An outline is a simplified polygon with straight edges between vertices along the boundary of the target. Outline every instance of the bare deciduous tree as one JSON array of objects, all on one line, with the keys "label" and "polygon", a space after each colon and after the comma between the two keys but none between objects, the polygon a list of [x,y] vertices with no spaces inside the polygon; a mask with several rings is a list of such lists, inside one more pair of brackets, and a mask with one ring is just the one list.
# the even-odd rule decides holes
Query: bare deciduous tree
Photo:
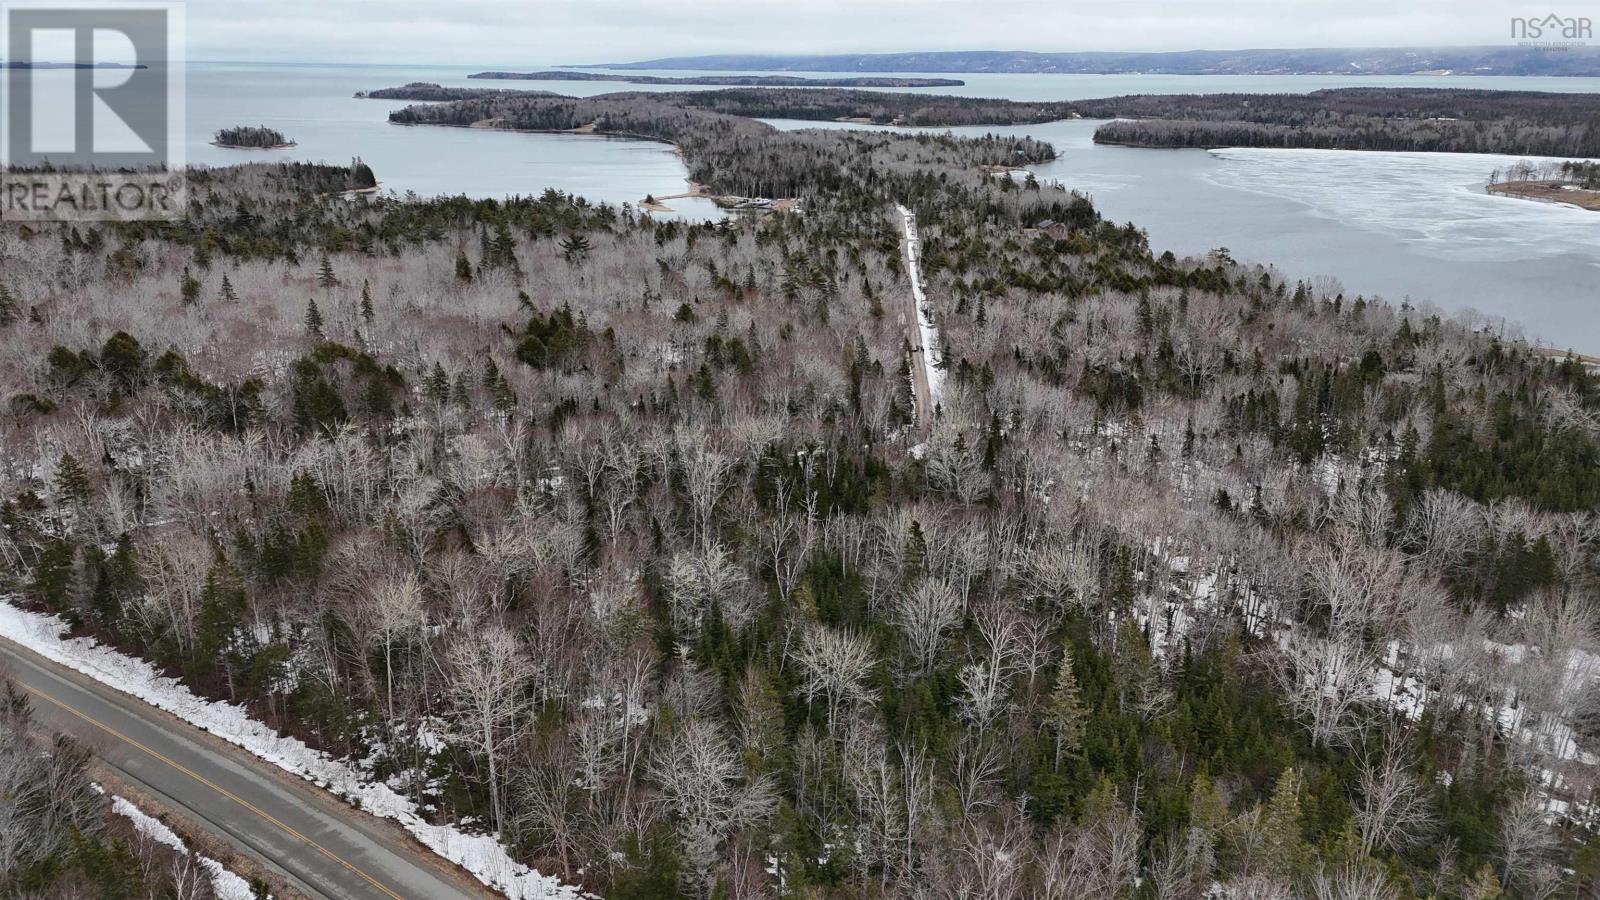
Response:
[{"label": "bare deciduous tree", "polygon": [[701,895],[710,892],[711,874],[726,839],[739,830],[759,822],[770,813],[774,800],[772,785],[762,777],[748,777],[732,745],[715,725],[699,718],[686,721],[668,737],[650,764],[649,773],[660,787],[668,815],[674,818],[694,886]]},{"label": "bare deciduous tree", "polygon": [[1352,863],[1317,872],[1311,879],[1311,892],[1315,900],[1399,900],[1401,894],[1389,881],[1385,872],[1375,864]]},{"label": "bare deciduous tree", "polygon": [[1364,853],[1371,854],[1376,850],[1397,851],[1412,845],[1427,835],[1435,821],[1430,809],[1427,790],[1412,772],[1403,734],[1392,728],[1385,736],[1382,748],[1362,765],[1359,787],[1360,794],[1354,815]]},{"label": "bare deciduous tree", "polygon": [[1315,743],[1338,747],[1346,746],[1359,729],[1361,712],[1371,696],[1372,660],[1360,650],[1352,639],[1336,636],[1324,638],[1310,635],[1302,628],[1286,635],[1282,664],[1278,669],[1281,684],[1289,704],[1306,724]]},{"label": "bare deciduous tree", "polygon": [[835,731],[841,712],[846,706],[873,701],[877,696],[866,681],[877,661],[866,639],[851,632],[815,625],[806,632],[799,646],[794,652],[794,660],[802,674],[800,693],[810,703],[820,698],[826,703],[829,732]]},{"label": "bare deciduous tree", "polygon": [[501,781],[502,757],[507,746],[515,740],[522,722],[523,706],[522,690],[532,668],[515,635],[503,626],[491,624],[472,634],[463,634],[448,646],[445,656],[447,675],[445,684],[460,737],[485,759],[488,770],[486,781],[489,788],[493,823],[497,832],[501,829],[504,818]]},{"label": "bare deciduous tree", "polygon": [[900,598],[893,611],[894,621],[905,636],[910,648],[915,669],[919,673],[926,673],[932,670],[945,643],[947,632],[960,621],[961,605],[954,591],[942,580],[922,579]]}]

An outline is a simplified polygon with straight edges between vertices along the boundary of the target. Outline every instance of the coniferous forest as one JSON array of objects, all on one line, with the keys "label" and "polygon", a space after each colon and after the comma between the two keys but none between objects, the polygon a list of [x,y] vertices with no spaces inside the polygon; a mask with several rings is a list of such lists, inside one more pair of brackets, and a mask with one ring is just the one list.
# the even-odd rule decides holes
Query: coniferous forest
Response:
[{"label": "coniferous forest", "polygon": [[[496,835],[519,859],[606,898],[1558,898],[1591,896],[1600,873],[1592,842],[1600,732],[1600,379],[1582,366],[1424,305],[1394,305],[1214,253],[1179,259],[1076,194],[994,169],[1054,155],[1039,141],[829,130],[781,132],[751,119],[740,90],[685,100],[484,95],[396,111],[395,122],[638,134],[676,142],[695,179],[730,194],[801,199],[800,209],[691,225],[554,192],[502,201],[339,194],[374,173],[288,162],[193,171],[184,221],[0,229],[0,594],[146,660],[417,797],[437,818]],[[63,897],[127,848],[96,829],[77,774],[33,808],[70,812],[8,819],[0,837],[0,892]],[[910,282],[897,203],[915,217],[942,388],[923,411],[913,391]],[[36,750],[0,746],[0,785],[34,781]]]},{"label": "coniferous forest", "polygon": [[1286,147],[1380,151],[1487,153],[1565,157],[1600,156],[1600,131],[1595,124],[1600,108],[1600,95],[1466,89],[1340,88],[1293,94],[1138,95],[1080,102],[1074,106],[1086,117],[1120,119],[1101,126],[1096,133],[1097,142],[1156,147]]}]

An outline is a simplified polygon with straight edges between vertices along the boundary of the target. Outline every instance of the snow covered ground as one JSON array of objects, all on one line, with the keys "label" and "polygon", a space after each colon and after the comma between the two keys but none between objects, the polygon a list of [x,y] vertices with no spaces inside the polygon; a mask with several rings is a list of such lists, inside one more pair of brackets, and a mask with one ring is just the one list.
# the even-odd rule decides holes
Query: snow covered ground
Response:
[{"label": "snow covered ground", "polygon": [[932,405],[937,405],[941,400],[943,393],[944,372],[936,366],[939,343],[939,334],[932,317],[934,313],[924,293],[920,268],[920,242],[913,213],[901,204],[896,206],[902,218],[906,239],[905,249],[907,270],[918,315],[918,329],[923,350],[922,357]]},{"label": "snow covered ground", "polygon": [[[1229,577],[1226,562],[1218,561],[1192,572],[1189,557],[1173,554],[1162,539],[1151,542],[1152,553],[1173,575],[1172,589],[1142,593],[1132,612],[1141,628],[1148,630],[1153,656],[1168,660],[1199,616],[1216,614],[1225,583],[1230,590],[1227,600],[1238,608],[1248,629],[1256,637],[1269,638],[1283,646],[1294,626],[1292,620],[1265,607],[1247,579]],[[1495,721],[1501,734],[1514,737],[1552,766],[1600,767],[1600,755],[1580,748],[1571,722],[1551,715],[1529,716],[1527,706],[1518,702],[1516,688],[1506,685],[1500,703],[1481,702],[1482,714]],[[1431,699],[1428,684],[1405,671],[1401,641],[1389,640],[1376,664],[1357,679],[1370,686],[1369,701],[1392,710],[1414,722],[1421,719]],[[1573,803],[1558,796],[1571,791],[1571,778],[1541,766],[1536,771],[1548,813],[1590,827],[1600,819],[1600,810],[1587,802]],[[1575,697],[1597,689],[1600,678],[1600,658],[1581,649],[1566,653],[1563,676],[1556,689],[1562,695]],[[1523,644],[1506,644],[1485,640],[1483,646],[1489,658],[1507,665],[1521,664],[1537,652]],[[1456,650],[1447,644],[1430,648],[1431,655],[1448,657]]]},{"label": "snow covered ground", "polygon": [[202,698],[174,679],[159,674],[149,663],[102,646],[92,639],[64,637],[69,628],[60,618],[22,610],[0,598],[0,636],[19,643],[47,658],[177,716],[331,792],[367,813],[396,821],[442,857],[463,867],[481,882],[515,900],[574,900],[588,896],[581,890],[516,862],[493,836],[466,833],[457,827],[429,824],[412,801],[351,763],[312,749],[297,739],[280,736],[267,726],[251,718],[244,707]]},{"label": "snow covered ground", "polygon": [[[183,840],[160,820],[146,813],[128,799],[113,794],[112,799],[114,811],[132,822],[136,830],[151,840],[169,847],[185,857],[191,853]],[[253,900],[256,896],[248,880],[234,872],[228,870],[219,862],[203,855],[195,854],[195,860],[206,872],[218,900]]]}]

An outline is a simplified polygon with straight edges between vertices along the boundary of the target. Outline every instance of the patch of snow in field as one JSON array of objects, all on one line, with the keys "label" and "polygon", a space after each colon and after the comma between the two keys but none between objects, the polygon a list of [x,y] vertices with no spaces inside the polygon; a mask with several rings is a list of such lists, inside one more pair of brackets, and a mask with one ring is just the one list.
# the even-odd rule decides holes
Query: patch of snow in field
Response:
[{"label": "patch of snow in field", "polygon": [[[1499,733],[1522,744],[1552,765],[1592,768],[1600,765],[1600,756],[1580,747],[1572,723],[1565,717],[1547,712],[1530,715],[1529,705],[1518,701],[1515,687],[1503,686],[1499,701],[1477,703],[1480,714],[1494,722]],[[1427,705],[1428,684],[1414,677],[1397,675],[1401,665],[1399,640],[1390,640],[1374,681],[1374,699],[1414,721],[1420,720]],[[1572,782],[1560,772],[1539,766],[1536,772],[1546,812],[1552,821],[1564,819],[1587,827],[1597,819],[1595,804],[1565,800],[1559,794],[1573,794]],[[1600,659],[1583,650],[1568,651],[1563,665],[1564,677],[1557,691],[1573,698],[1593,689],[1596,679],[1600,677]],[[1504,664],[1515,666],[1531,664],[1540,651],[1523,644],[1504,644],[1484,640],[1485,649]],[[1455,648],[1445,643],[1427,650],[1429,655],[1442,659],[1453,657]]]},{"label": "patch of snow in field", "polygon": [[[166,825],[158,819],[146,813],[129,800],[120,796],[112,795],[113,808],[116,813],[130,820],[137,831],[148,838],[172,849],[182,855],[189,855],[189,851],[184,841]],[[224,867],[221,863],[204,855],[196,854],[195,859],[206,871],[218,900],[254,900],[256,895],[248,880]]]},{"label": "patch of snow in field", "polygon": [[246,750],[345,799],[359,810],[398,822],[427,847],[470,872],[476,879],[516,900],[587,897],[579,888],[542,874],[512,859],[504,846],[491,836],[468,834],[453,826],[427,823],[412,802],[385,784],[377,783],[351,763],[314,750],[295,738],[280,736],[269,727],[251,718],[242,706],[200,698],[176,680],[159,674],[149,663],[100,645],[92,638],[65,638],[68,627],[60,618],[22,610],[0,599],[0,637],[10,639],[53,661],[161,709]]}]

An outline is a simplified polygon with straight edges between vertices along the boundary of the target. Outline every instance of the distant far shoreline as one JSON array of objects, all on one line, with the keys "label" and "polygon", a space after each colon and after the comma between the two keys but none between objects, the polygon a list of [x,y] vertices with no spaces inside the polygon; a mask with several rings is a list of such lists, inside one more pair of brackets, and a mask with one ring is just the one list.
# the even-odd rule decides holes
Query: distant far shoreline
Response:
[{"label": "distant far shoreline", "polygon": [[1551,53],[1548,46],[1503,45],[1468,47],[1302,48],[1136,52],[1120,51],[1042,52],[1000,50],[808,55],[738,54],[661,58],[632,62],[615,62],[564,66],[560,68],[673,70],[898,73],[1136,75],[1509,76],[1600,77],[1600,46],[1578,46]]},{"label": "distant far shoreline", "polygon": [[565,71],[510,72],[506,71],[487,71],[468,75],[472,79],[501,80],[617,82],[630,84],[759,87],[812,87],[891,88],[954,87],[966,85],[964,80],[944,78],[858,76],[835,78],[820,78],[778,75],[717,75],[673,77],[644,75],[611,74]]}]

